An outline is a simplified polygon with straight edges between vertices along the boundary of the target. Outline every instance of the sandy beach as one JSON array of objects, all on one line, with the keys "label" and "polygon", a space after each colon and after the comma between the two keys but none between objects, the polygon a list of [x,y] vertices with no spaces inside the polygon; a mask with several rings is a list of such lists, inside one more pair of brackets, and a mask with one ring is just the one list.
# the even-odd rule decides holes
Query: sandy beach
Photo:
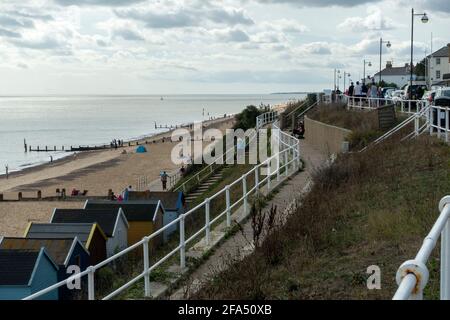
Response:
[{"label": "sandy beach", "polygon": [[[110,188],[117,194],[121,192],[128,185],[136,186],[139,177],[146,176],[149,181],[158,179],[161,170],[172,172],[178,170],[179,166],[174,164],[171,160],[171,151],[179,142],[171,142],[168,138],[165,143],[159,142],[146,145],[148,152],[139,155],[135,151],[136,147],[126,147],[127,154],[122,154],[124,149],[86,152],[77,154],[64,159],[12,174],[8,180],[1,176],[0,193],[4,194],[4,199],[17,199],[18,192],[22,192],[24,197],[31,196],[35,197],[38,190],[41,190],[43,197],[50,196],[55,196],[57,188],[66,188],[68,195],[73,188],[80,190],[88,190],[88,196],[106,196]],[[22,236],[24,229],[29,221],[48,221],[54,208],[78,208],[83,206],[84,202],[54,202],[35,201],[31,202],[0,202],[0,236]],[[234,118],[222,118],[205,122],[206,128],[215,128],[224,132],[234,124]],[[173,132],[167,132],[147,139],[152,141],[165,137],[170,138]],[[204,140],[204,146],[212,142]]]}]

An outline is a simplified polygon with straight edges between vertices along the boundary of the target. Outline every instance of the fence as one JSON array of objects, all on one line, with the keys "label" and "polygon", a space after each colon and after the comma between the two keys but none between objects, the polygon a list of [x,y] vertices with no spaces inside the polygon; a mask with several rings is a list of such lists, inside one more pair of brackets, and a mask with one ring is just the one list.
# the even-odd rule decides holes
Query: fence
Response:
[{"label": "fence", "polygon": [[[180,268],[184,269],[186,265],[186,247],[201,235],[207,245],[211,245],[211,230],[213,225],[225,218],[227,227],[231,227],[231,217],[233,210],[237,210],[240,204],[243,208],[244,213],[249,213],[249,196],[257,195],[262,188],[267,187],[268,194],[272,189],[274,176],[280,182],[282,173],[287,177],[300,168],[300,153],[299,140],[283,132],[276,130],[274,134],[280,146],[279,152],[259,164],[238,179],[207,199],[162,228],[122,251],[94,266],[91,266],[84,271],[27,297],[23,300],[30,300],[38,298],[75,280],[87,277],[87,299],[96,300],[96,287],[95,282],[96,272],[100,269],[132,252],[142,252],[143,262],[143,269],[138,275],[101,299],[106,300],[112,299],[140,281],[144,279],[144,297],[150,297],[150,275],[157,268],[170,259],[178,255]],[[150,265],[150,242],[165,231],[178,223],[179,241],[177,246],[161,258],[153,257],[156,262]],[[204,211],[204,225],[192,234],[187,236],[185,225],[188,218],[194,215],[199,211]],[[275,112],[270,112],[257,117],[257,130],[268,124],[275,121],[277,117]],[[214,213],[211,209],[211,202],[219,198],[225,199],[226,208],[214,217]],[[238,199],[232,199],[231,189],[238,186],[242,193]],[[273,123],[272,128],[279,129],[279,124]],[[273,161],[276,165],[276,170],[272,170]],[[254,177],[253,186],[248,182]],[[127,264],[127,268],[132,268],[132,265]]]},{"label": "fence", "polygon": [[440,278],[440,296],[441,300],[450,300],[450,224],[449,220],[450,216],[450,196],[446,196],[440,202],[439,207],[440,215],[425,240],[414,260],[407,261],[401,265],[397,272],[396,279],[399,286],[393,298],[395,300],[423,300],[423,292],[429,279],[429,272],[426,265],[432,252],[436,246],[440,235],[441,237]]},{"label": "fence", "polygon": [[393,104],[403,113],[413,114],[419,112],[430,104],[428,101],[420,100],[405,100],[399,99],[397,100],[381,98],[370,98],[364,97],[346,96],[347,104],[347,108],[370,109],[376,109],[382,106],[389,104]]}]

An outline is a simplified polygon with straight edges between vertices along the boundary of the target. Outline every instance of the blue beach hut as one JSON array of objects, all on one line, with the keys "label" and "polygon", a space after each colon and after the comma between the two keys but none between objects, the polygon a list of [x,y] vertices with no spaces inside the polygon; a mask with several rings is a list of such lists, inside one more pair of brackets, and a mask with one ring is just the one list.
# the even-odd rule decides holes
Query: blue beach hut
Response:
[{"label": "blue beach hut", "polygon": [[[45,249],[41,248],[40,250],[22,250],[0,249],[0,300],[15,300],[22,299],[30,295],[57,283],[58,275],[58,267],[52,259],[47,253]],[[38,298],[45,300],[58,300],[58,290],[54,290]]]},{"label": "blue beach hut", "polygon": [[140,146],[136,149],[136,153],[146,153],[147,151],[147,150],[144,146]]}]

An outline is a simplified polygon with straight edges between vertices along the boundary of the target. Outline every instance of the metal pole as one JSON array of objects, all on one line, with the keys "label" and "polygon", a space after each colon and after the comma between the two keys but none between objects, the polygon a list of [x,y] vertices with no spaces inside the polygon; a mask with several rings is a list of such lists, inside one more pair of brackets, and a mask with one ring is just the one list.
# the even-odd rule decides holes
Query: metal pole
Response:
[{"label": "metal pole", "polygon": [[440,296],[441,300],[450,300],[450,253],[448,252],[449,248],[450,234],[450,223],[448,220],[442,232],[441,237],[441,257],[440,278],[441,276],[440,283]]},{"label": "metal pole", "polygon": [[[411,22],[412,20],[411,27],[411,52],[410,71],[410,86],[414,85],[413,84],[413,56],[414,48],[413,50],[414,32],[414,8],[412,8],[412,13]],[[410,95],[409,98],[410,100],[412,97],[412,95]],[[412,88],[410,88],[411,90],[412,93]],[[407,93],[408,95],[408,92]]]},{"label": "metal pole", "polygon": [[230,192],[230,187],[229,184],[226,188],[226,209],[227,213],[226,215],[227,227],[230,227],[231,225],[231,209]]},{"label": "metal pole", "polygon": [[87,269],[89,270],[88,277],[88,300],[95,300],[95,289],[94,276],[95,270],[92,266]]},{"label": "metal pole", "polygon": [[145,276],[144,274],[145,290],[145,297],[150,297],[150,275],[149,270],[150,266],[149,263],[149,238],[147,237],[146,236],[144,244],[143,242],[143,247],[144,253],[143,251],[144,259],[144,270]]},{"label": "metal pole", "polygon": [[205,200],[205,219],[206,233],[206,237],[205,242],[206,240],[206,245],[209,245],[210,243],[210,199],[208,198],[206,199]]},{"label": "metal pole", "polygon": [[248,206],[247,189],[247,180],[246,182],[247,175],[243,175],[242,185],[243,189],[243,195],[244,211],[244,215],[247,215],[248,210]]},{"label": "metal pole", "polygon": [[380,40],[380,62],[379,79],[379,86],[381,86],[382,76],[381,74],[382,70],[382,45],[383,41],[381,37]]},{"label": "metal pole", "polygon": [[183,270],[186,266],[185,251],[185,217],[183,213],[180,217],[180,266]]}]

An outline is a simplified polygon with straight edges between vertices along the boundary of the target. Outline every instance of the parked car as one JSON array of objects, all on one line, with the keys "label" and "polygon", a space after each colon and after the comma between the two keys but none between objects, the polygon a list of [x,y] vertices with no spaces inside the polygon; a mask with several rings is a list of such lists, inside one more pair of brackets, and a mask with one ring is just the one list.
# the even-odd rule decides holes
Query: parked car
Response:
[{"label": "parked car", "polygon": [[385,87],[383,88],[382,88],[381,92],[381,96],[384,97],[386,97],[386,95],[388,91],[393,91],[397,89],[394,87]]},{"label": "parked car", "polygon": [[450,87],[444,87],[436,90],[436,93],[434,99],[434,105],[439,106],[441,106],[450,107]]},{"label": "parked car", "polygon": [[395,90],[395,91],[391,93],[391,99],[395,102],[399,101],[404,99],[404,91],[402,90]]},{"label": "parked car", "polygon": [[386,99],[390,99],[392,97],[392,93],[396,90],[395,89],[391,89],[391,88],[387,90],[386,91],[383,96]]}]

